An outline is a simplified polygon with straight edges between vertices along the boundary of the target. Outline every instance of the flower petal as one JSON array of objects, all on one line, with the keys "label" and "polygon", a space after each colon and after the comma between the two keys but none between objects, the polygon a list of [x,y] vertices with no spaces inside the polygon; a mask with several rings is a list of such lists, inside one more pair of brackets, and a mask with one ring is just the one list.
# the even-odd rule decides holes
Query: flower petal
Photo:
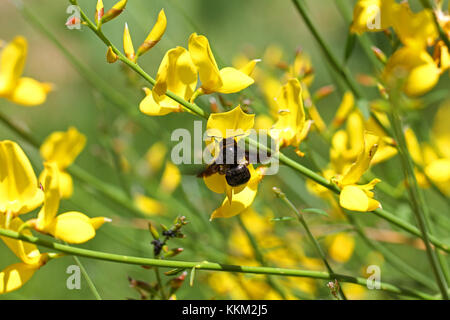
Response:
[{"label": "flower petal", "polygon": [[342,181],[340,182],[343,186],[357,183],[360,178],[369,167],[371,161],[375,154],[377,150],[380,138],[377,136],[367,133],[364,136],[364,152],[360,153],[357,160],[352,165],[344,175]]},{"label": "flower petal", "polygon": [[39,264],[33,265],[22,263],[17,263],[12,265],[11,265],[6,268],[0,272],[0,294],[8,293],[18,289],[24,285],[24,284],[30,280],[33,275],[39,268]]},{"label": "flower petal", "polygon": [[93,238],[96,234],[95,229],[91,222],[89,217],[79,212],[72,211],[60,215],[56,217],[48,228],[48,232],[56,238],[73,244],[78,244],[83,243]]},{"label": "flower petal", "polygon": [[372,211],[380,207],[380,203],[377,201],[369,197],[363,189],[356,185],[348,185],[343,188],[340,194],[339,199],[340,206],[346,209],[354,211],[358,211],[363,212]]},{"label": "flower petal", "polygon": [[190,36],[188,45],[189,49],[189,52],[195,65],[197,66],[202,86],[206,91],[214,92],[222,86],[222,82],[218,67],[213,54],[210,47],[208,39],[204,36],[194,33]]},{"label": "flower petal", "polygon": [[0,60],[0,96],[6,96],[10,94],[15,87],[23,71],[24,66],[27,53],[27,42],[25,38],[21,36],[17,36],[2,50]]},{"label": "flower petal", "polygon": [[243,72],[231,67],[227,67],[220,70],[220,76],[222,80],[222,86],[216,91],[218,92],[226,94],[238,92],[246,88],[255,82],[250,76],[249,76]]},{"label": "flower petal", "polygon": [[49,162],[56,162],[61,171],[73,163],[76,158],[83,149],[86,143],[86,137],[74,127],[70,127],[67,131],[57,131],[48,136],[41,146],[40,151],[42,158]]},{"label": "flower petal", "polygon": [[[41,257],[39,250],[36,245],[26,242],[20,240],[16,240],[8,237],[0,237],[10,250],[23,262],[27,264],[33,264],[38,263]],[[13,219],[10,223],[9,229],[17,232],[24,222],[18,217]],[[4,227],[5,222],[6,218],[4,214],[0,214],[0,227]],[[30,230],[26,229],[21,232],[28,236],[33,236]]]},{"label": "flower petal", "polygon": [[30,162],[25,154],[18,144],[12,141],[5,140],[0,142],[0,213],[5,213],[10,211],[14,214],[20,214],[29,212],[33,210],[41,204],[44,198],[44,194],[38,187],[38,182]]},{"label": "flower petal", "polygon": [[210,115],[207,124],[207,130],[213,130],[219,134],[221,138],[226,138],[235,136],[240,135],[245,133],[252,128],[253,128],[255,115],[253,114],[248,114],[243,111],[239,105],[237,107],[229,111],[221,113],[214,113]]},{"label": "flower petal", "polygon": [[45,196],[44,205],[41,209],[38,215],[36,228],[40,231],[45,232],[52,222],[58,212],[60,201],[60,179],[59,170],[56,164],[57,163],[47,162],[44,165],[44,171],[42,177],[41,183],[43,183]]},{"label": "flower petal", "polygon": [[51,91],[51,84],[47,83],[43,83],[31,78],[23,77],[18,80],[17,84],[14,89],[8,97],[14,103],[26,106],[34,106],[39,105],[45,102],[48,92]]}]

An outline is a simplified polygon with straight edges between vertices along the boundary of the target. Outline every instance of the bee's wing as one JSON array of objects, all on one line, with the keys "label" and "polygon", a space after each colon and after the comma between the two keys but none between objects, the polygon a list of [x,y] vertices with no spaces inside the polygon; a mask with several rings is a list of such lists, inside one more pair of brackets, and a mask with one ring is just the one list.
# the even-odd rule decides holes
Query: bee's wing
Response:
[{"label": "bee's wing", "polygon": [[213,174],[218,172],[220,167],[218,163],[217,165],[215,162],[205,168],[207,169],[205,169],[199,173],[198,173],[197,177],[207,177],[212,175]]}]

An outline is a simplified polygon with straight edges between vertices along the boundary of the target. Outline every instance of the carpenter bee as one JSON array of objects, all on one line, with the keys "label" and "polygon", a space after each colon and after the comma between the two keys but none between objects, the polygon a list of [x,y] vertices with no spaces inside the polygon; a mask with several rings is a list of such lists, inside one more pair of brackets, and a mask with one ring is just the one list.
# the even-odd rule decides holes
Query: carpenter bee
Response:
[{"label": "carpenter bee", "polygon": [[228,186],[236,187],[246,183],[250,180],[251,176],[250,172],[248,168],[249,162],[249,154],[239,147],[234,137],[221,139],[219,147],[220,153],[212,163],[208,165],[208,167],[197,175],[199,177],[207,177],[215,173],[218,173],[225,176]]}]

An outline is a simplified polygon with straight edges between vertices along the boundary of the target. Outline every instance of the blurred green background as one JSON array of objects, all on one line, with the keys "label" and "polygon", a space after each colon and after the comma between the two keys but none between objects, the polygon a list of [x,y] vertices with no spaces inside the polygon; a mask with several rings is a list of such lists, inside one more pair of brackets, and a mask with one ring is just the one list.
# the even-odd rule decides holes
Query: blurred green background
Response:
[{"label": "blurred green background", "polygon": [[[140,59],[140,65],[154,77],[164,52],[177,45],[187,47],[187,39],[192,32],[207,35],[220,66],[229,66],[239,53],[248,53],[251,58],[261,58],[268,45],[279,45],[284,51],[284,61],[293,62],[296,48],[301,47],[311,58],[316,76],[311,91],[334,82],[330,68],[291,2],[287,0],[235,0],[221,1],[199,0],[130,0],[124,13],[103,27],[103,32],[121,49],[124,22],[128,23],[136,48],[144,38],[152,26],[160,9],[164,8],[168,21],[166,33],[160,43]],[[74,126],[88,137],[88,144],[76,161],[78,165],[108,184],[121,188],[120,175],[111,160],[111,155],[104,147],[105,141],[122,141],[125,146],[124,153],[131,167],[137,170],[148,148],[157,141],[170,143],[160,131],[150,133],[142,129],[117,109],[80,75],[77,69],[53,43],[23,17],[10,0],[1,0],[0,5],[0,39],[10,41],[15,35],[24,35],[30,43],[24,74],[39,80],[54,83],[54,88],[45,104],[31,108],[14,105],[4,99],[0,100],[0,107],[3,113],[41,142],[52,132]],[[79,30],[69,30],[66,26],[68,1],[40,0],[25,0],[24,4],[76,59],[102,79],[114,90],[125,96],[128,104],[138,110],[139,101],[145,96],[140,88],[146,83],[125,71],[119,63],[108,65],[105,60],[106,48],[86,26]],[[75,194],[70,200],[63,201],[60,211],[79,210],[91,216],[122,217],[98,230],[96,238],[80,247],[121,254],[152,257],[151,237],[146,229],[145,220],[102,196],[91,187],[75,179]],[[192,176],[183,176],[182,184],[174,193],[174,197],[189,208],[193,215],[187,217],[191,222],[185,229],[186,239],[173,241],[177,245],[185,248],[185,252],[176,258],[191,261],[225,261],[230,226],[237,224],[235,219],[220,219],[208,223],[210,213],[221,203],[223,197],[208,190],[201,181]],[[20,290],[0,297],[1,299],[94,299],[83,278],[81,290],[67,290],[66,285],[66,268],[76,262],[70,257],[65,257],[51,262],[36,273],[32,279]],[[104,299],[138,298],[136,292],[129,288],[127,276],[149,281],[153,281],[154,273],[137,266],[111,263],[80,258]],[[275,215],[289,215],[285,206],[275,199],[270,189],[274,186],[281,186],[296,204],[326,208],[323,202],[307,193],[304,179],[283,167],[279,176],[265,178],[261,185],[254,205],[255,209],[271,208]],[[313,21],[338,57],[343,57],[348,33],[348,27],[334,1],[307,1]],[[208,272],[197,272],[197,279],[192,289],[186,282],[177,294],[177,299],[206,299],[218,297],[205,282]],[[359,276],[361,265],[370,250],[358,239],[355,253],[347,265],[336,265],[337,271]],[[168,133],[182,126],[192,131],[194,117],[186,114],[175,114],[155,119]],[[428,267],[424,252],[412,248],[389,244],[402,258],[426,272]],[[42,168],[39,152],[2,125],[0,131],[0,138],[18,141],[32,162],[38,174]],[[337,91],[318,104],[321,115],[329,123],[340,102],[343,93],[338,86]],[[348,64],[354,74],[371,72],[370,62],[357,44]],[[411,116],[422,128],[420,132],[425,137],[437,106],[434,102],[426,111]],[[399,181],[398,160],[392,160],[376,168],[375,172]],[[148,181],[128,181],[132,191],[155,190],[161,175],[156,175]],[[383,271],[383,280],[392,280],[397,284],[412,285],[411,281],[387,265]],[[0,269],[18,260],[0,242]],[[168,223],[179,214],[185,214],[175,209],[170,209],[163,217],[149,217],[152,221]],[[411,213],[404,203],[388,204],[386,208],[395,209],[402,205],[402,217],[414,222]],[[277,223],[276,229],[279,234],[300,228],[294,223]],[[93,19],[96,1],[79,0],[80,4]],[[323,158],[328,159],[327,147],[316,137],[311,136]],[[446,208],[434,194],[426,194],[436,208]],[[387,227],[385,223],[366,216],[367,224]],[[444,77],[435,90],[441,90],[449,87],[448,77]],[[383,34],[369,35],[383,49]],[[156,121],[141,113],[142,121],[151,128]],[[311,219],[312,224],[321,224],[324,218],[319,216]],[[364,88],[368,96],[376,97],[376,90]],[[116,1],[104,0],[105,8],[110,8]],[[370,297],[389,297],[375,291]],[[347,14],[351,14],[353,1],[349,1]],[[327,291],[323,281],[319,281],[323,292]],[[229,98],[237,104],[239,96]],[[307,159],[301,159],[301,163],[309,164]],[[382,194],[378,198],[384,203]]]}]

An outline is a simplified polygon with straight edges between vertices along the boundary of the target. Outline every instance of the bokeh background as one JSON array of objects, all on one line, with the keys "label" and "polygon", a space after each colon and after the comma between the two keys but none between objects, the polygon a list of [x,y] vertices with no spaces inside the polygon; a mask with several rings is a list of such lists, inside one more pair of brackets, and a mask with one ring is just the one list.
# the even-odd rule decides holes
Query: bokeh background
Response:
[{"label": "bokeh background", "polygon": [[[52,132],[74,126],[87,136],[87,146],[76,161],[78,165],[104,182],[120,189],[123,181],[107,147],[111,142],[127,160],[132,172],[140,172],[148,148],[159,140],[170,146],[167,135],[174,129],[182,127],[192,130],[194,117],[187,114],[176,114],[156,119],[158,126],[167,130],[150,132],[141,128],[120,111],[80,74],[79,69],[42,31],[22,15],[10,0],[1,0],[0,5],[0,39],[10,41],[15,35],[24,35],[30,43],[24,74],[55,85],[45,104],[31,108],[18,106],[0,98],[0,107],[3,113],[41,142]],[[187,39],[192,32],[207,35],[220,66],[230,66],[236,56],[244,53],[251,58],[261,58],[268,46],[277,45],[283,50],[283,60],[289,63],[293,61],[296,49],[301,47],[311,58],[316,77],[311,91],[335,82],[336,78],[292,3],[287,0],[236,0],[220,1],[198,0],[130,0],[124,13],[102,28],[116,46],[121,47],[123,26],[127,22],[136,46],[146,37],[160,9],[164,8],[168,21],[166,33],[158,45],[140,59],[140,65],[154,77],[165,51],[178,45],[187,48]],[[186,251],[176,258],[191,261],[228,261],[230,234],[237,224],[236,219],[219,219],[209,223],[209,215],[222,201],[222,195],[213,194],[193,175],[183,175],[181,184],[172,195],[189,211],[178,210],[176,205],[168,204],[165,212],[158,216],[139,216],[104,197],[92,187],[75,179],[75,193],[71,199],[63,201],[60,211],[79,210],[91,216],[113,217],[113,223],[101,227],[96,238],[80,247],[110,252],[147,257],[152,257],[151,237],[146,228],[146,220],[169,224],[178,214],[186,214],[191,222],[185,229],[186,239],[172,241]],[[124,96],[132,113],[136,114],[140,100],[144,97],[142,80],[126,71],[119,63],[111,65],[105,62],[106,47],[87,29],[69,30],[66,26],[68,1],[40,0],[24,0],[24,4],[69,53],[104,81],[112,90]],[[83,278],[81,290],[67,290],[66,285],[66,267],[76,263],[70,256],[46,264],[21,290],[0,297],[2,299],[94,299]],[[287,208],[271,192],[272,186],[280,186],[299,207],[328,208],[325,204],[306,190],[304,179],[283,167],[279,175],[265,178],[253,206],[258,213],[269,212],[274,216],[290,216]],[[104,299],[138,298],[137,293],[129,287],[127,276],[153,282],[154,273],[137,266],[111,263],[80,258]],[[313,20],[337,56],[343,57],[347,40],[348,26],[334,1],[306,1]],[[177,299],[216,299],[230,297],[214,290],[209,280],[210,272],[198,272],[193,288],[186,282],[177,293]],[[361,276],[373,252],[355,236],[356,249],[347,263],[333,263],[337,271]],[[311,256],[315,256],[296,221],[274,222],[266,221],[272,224],[275,235],[295,234],[287,240],[299,245]],[[428,263],[423,250],[394,243],[386,243],[401,258],[427,273]],[[150,197],[159,184],[161,171],[136,181],[129,177],[126,182],[131,192],[142,192]],[[0,129],[0,139],[11,139],[19,142],[31,160],[37,173],[43,170],[39,152],[2,125]],[[420,134],[425,139],[438,105],[438,101],[429,105],[427,110],[414,112],[411,116]],[[320,113],[328,123],[339,105],[343,92],[337,85],[336,91],[318,103]],[[357,44],[347,64],[354,75],[371,72],[370,62]],[[398,160],[394,159],[377,167],[374,171],[396,183],[401,180]],[[342,222],[336,225],[321,215],[311,215],[308,220],[314,230],[324,229],[331,233],[347,226]],[[383,279],[401,285],[416,286],[389,265],[382,264]],[[387,203],[388,207],[405,219],[415,222],[406,203]],[[0,269],[18,260],[0,242]],[[328,148],[313,134],[310,139],[323,159],[328,159]],[[316,281],[316,297],[330,297],[324,281]],[[79,0],[80,4],[93,18],[96,0]],[[391,229],[387,224],[367,215],[364,221],[373,227]],[[446,210],[440,199],[428,192],[427,199],[437,210]],[[380,48],[387,48],[382,34],[369,35]],[[358,296],[368,298],[391,298],[386,294],[374,291]],[[449,78],[443,76],[435,91],[449,90]],[[146,126],[153,127],[155,120],[140,113],[141,120]],[[345,13],[350,15],[354,1],[343,1]],[[377,93],[374,89],[362,88],[369,97],[375,97]],[[228,99],[237,104],[242,97],[234,94]],[[115,1],[104,0],[105,8],[111,7]],[[300,159],[301,164],[309,165],[308,159]],[[254,94],[261,96],[257,89],[252,89]],[[384,205],[384,195],[378,195]]]}]

